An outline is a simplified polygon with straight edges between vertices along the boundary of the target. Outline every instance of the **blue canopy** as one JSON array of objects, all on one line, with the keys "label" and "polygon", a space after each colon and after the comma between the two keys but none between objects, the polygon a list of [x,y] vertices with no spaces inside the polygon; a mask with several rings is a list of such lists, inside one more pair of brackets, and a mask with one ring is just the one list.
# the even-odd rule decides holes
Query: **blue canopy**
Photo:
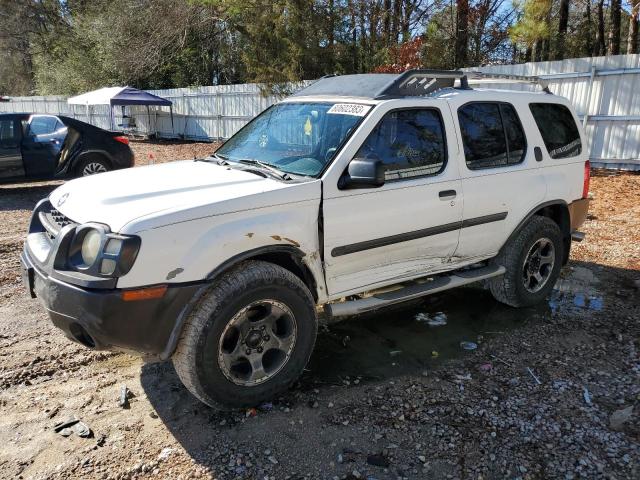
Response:
[{"label": "blue canopy", "polygon": [[148,105],[167,106],[171,106],[172,102],[166,99],[141,90],[136,89],[132,87],[124,87],[120,92],[111,98],[110,105]]},{"label": "blue canopy", "polygon": [[114,129],[113,106],[138,106],[143,105],[147,107],[147,113],[150,125],[151,117],[149,111],[149,106],[167,106],[170,108],[172,131],[174,128],[174,124],[172,106],[172,101],[135,88],[126,86],[127,87],[106,87],[70,98],[66,101],[72,105],[77,104],[86,106],[88,112],[89,106],[94,105],[108,105],[111,107],[110,116],[110,121],[111,129]]}]

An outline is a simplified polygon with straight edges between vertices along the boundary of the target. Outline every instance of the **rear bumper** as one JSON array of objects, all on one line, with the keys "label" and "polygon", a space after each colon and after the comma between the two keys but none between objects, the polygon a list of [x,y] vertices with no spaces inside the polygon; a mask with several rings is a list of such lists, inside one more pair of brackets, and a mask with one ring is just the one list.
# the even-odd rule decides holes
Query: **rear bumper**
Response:
[{"label": "rear bumper", "polygon": [[203,286],[199,284],[183,284],[169,287],[162,298],[131,301],[122,300],[122,289],[90,289],[78,287],[47,275],[36,266],[25,249],[21,255],[24,285],[31,296],[40,300],[54,325],[62,330],[67,337],[90,348],[123,350],[163,357],[179,323],[182,314],[195,294]]}]

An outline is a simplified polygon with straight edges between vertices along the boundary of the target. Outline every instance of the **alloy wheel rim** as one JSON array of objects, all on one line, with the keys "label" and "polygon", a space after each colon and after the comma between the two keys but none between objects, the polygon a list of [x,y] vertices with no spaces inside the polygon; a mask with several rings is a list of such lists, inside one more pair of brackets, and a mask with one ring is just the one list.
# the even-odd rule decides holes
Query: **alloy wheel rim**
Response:
[{"label": "alloy wheel rim", "polygon": [[253,386],[263,383],[276,375],[288,362],[295,345],[297,337],[297,327],[295,318],[288,306],[275,300],[268,299],[254,302],[246,306],[234,315],[225,327],[218,344],[218,363],[225,377],[236,385]]},{"label": "alloy wheel rim", "polygon": [[537,240],[530,248],[525,258],[522,271],[522,278],[525,289],[532,293],[536,293],[542,289],[547,283],[552,273],[555,263],[555,248],[553,242],[549,239],[545,237]]},{"label": "alloy wheel rim", "polygon": [[83,176],[94,175],[92,174],[102,173],[107,171],[105,167],[101,163],[97,162],[92,162],[88,164],[83,168]]}]

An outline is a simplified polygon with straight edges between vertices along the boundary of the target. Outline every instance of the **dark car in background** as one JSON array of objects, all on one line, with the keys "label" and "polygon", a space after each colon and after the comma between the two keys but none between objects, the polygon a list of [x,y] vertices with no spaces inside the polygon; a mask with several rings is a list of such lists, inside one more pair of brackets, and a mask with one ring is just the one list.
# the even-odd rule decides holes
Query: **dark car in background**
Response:
[{"label": "dark car in background", "polygon": [[0,114],[0,182],[10,180],[66,178],[84,176],[133,166],[134,156],[127,137],[118,132],[107,131],[69,117],[44,114],[17,113],[15,114]]}]

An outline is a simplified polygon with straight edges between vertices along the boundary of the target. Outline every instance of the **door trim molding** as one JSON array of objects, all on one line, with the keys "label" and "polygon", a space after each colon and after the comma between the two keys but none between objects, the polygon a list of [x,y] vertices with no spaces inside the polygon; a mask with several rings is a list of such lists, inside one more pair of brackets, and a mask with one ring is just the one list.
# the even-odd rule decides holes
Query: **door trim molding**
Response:
[{"label": "door trim molding", "polygon": [[507,216],[508,212],[497,213],[473,218],[418,230],[350,244],[333,248],[331,252],[331,257],[336,257],[399,243],[418,239],[449,232],[461,229],[504,220]]}]

